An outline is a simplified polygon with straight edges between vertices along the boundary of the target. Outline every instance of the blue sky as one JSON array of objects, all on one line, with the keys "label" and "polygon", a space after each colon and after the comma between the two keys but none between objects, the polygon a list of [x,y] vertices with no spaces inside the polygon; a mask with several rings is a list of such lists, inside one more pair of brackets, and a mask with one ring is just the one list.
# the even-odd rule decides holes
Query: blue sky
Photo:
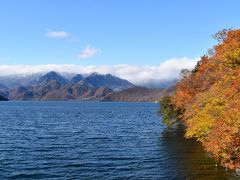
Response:
[{"label": "blue sky", "polygon": [[142,65],[157,65],[169,59],[186,57],[192,59],[199,57],[206,53],[208,48],[217,43],[210,36],[222,28],[238,28],[240,24],[240,1],[234,0],[225,1],[223,0],[157,0],[41,0],[37,1],[33,0],[1,0],[0,7],[0,64],[16,65],[25,64],[31,65],[44,64],[70,64],[87,66],[90,65],[115,65],[119,64]]}]

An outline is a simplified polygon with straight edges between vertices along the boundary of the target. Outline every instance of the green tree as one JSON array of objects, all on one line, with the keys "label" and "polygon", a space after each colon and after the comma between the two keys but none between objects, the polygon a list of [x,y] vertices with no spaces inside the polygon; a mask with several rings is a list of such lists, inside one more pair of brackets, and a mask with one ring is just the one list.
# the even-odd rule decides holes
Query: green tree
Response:
[{"label": "green tree", "polygon": [[165,96],[165,98],[164,96],[160,102],[160,108],[159,113],[160,113],[162,117],[162,121],[165,125],[170,126],[171,126],[176,123],[177,119],[177,115],[178,115],[177,111],[175,110],[173,105],[171,101],[171,97],[169,96]]}]

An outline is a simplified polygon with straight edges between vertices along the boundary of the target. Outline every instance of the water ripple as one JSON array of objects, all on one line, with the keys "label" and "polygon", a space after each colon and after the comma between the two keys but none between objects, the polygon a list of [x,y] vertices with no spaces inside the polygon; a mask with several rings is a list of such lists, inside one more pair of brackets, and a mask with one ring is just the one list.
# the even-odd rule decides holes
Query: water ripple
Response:
[{"label": "water ripple", "polygon": [[153,103],[121,103],[99,102],[5,102],[0,104],[0,179],[194,179],[198,178],[207,179],[221,179],[237,178],[234,173],[215,166],[214,162],[209,159],[204,152],[199,144],[193,141],[184,139],[181,130],[175,129],[166,129],[161,123],[159,116],[157,115],[158,105]]}]

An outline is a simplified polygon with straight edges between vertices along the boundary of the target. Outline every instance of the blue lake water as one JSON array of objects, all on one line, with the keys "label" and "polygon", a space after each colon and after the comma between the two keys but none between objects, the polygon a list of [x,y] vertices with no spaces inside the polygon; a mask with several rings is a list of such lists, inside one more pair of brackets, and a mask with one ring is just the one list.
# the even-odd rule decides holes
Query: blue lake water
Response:
[{"label": "blue lake water", "polygon": [[214,162],[208,157],[199,144],[192,140],[186,140],[181,129],[169,129],[162,125],[161,119],[157,113],[159,106],[153,103],[128,103],[106,102],[0,102],[0,179],[238,179],[235,173],[220,167],[216,167]]}]

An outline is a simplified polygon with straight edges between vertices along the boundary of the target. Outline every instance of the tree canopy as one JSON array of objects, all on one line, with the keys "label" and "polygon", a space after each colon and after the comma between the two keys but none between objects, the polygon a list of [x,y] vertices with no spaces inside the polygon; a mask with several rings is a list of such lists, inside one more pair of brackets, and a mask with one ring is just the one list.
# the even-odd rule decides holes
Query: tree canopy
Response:
[{"label": "tree canopy", "polygon": [[[168,104],[170,105],[170,109],[174,109],[174,116],[166,115],[164,118],[170,117],[170,119],[175,117],[186,125],[186,132],[185,136],[188,138],[195,138],[202,143],[206,150],[211,153],[214,158],[225,166],[232,169],[240,168],[240,30],[224,30],[217,33],[214,37],[220,43],[213,47],[211,55],[204,55],[197,64],[195,68],[187,75],[182,76],[181,81],[177,84],[175,96],[168,97]],[[163,109],[167,109],[164,105]],[[172,119],[170,122],[174,122]]]}]

